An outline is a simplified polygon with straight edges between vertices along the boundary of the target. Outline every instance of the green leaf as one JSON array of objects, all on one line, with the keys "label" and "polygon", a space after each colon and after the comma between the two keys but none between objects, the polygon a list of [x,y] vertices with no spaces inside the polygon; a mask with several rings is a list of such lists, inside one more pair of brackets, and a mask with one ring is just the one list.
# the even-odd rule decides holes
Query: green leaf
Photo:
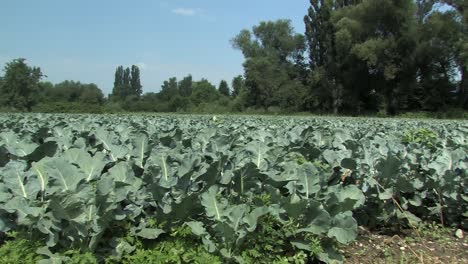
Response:
[{"label": "green leaf", "polygon": [[136,234],[137,236],[142,237],[146,239],[155,239],[165,232],[164,230],[156,228],[143,228],[137,233]]},{"label": "green leaf", "polygon": [[304,211],[302,211],[303,217],[305,225],[305,228],[300,228],[296,231],[297,233],[306,232],[316,234],[323,234],[327,232],[331,227],[332,219],[327,211],[323,207],[319,202],[315,201],[310,201]]},{"label": "green leaf", "polygon": [[327,210],[332,216],[341,212],[351,211],[364,205],[365,197],[363,193],[357,186],[353,185],[341,186],[343,185],[336,185],[328,188],[328,198],[325,204],[326,208],[327,206]]},{"label": "green leaf", "polygon": [[298,179],[297,183],[299,186],[298,191],[302,194],[304,199],[308,199],[314,197],[317,192],[321,190],[319,173],[313,164],[307,162],[297,168],[296,173]]},{"label": "green leaf", "polygon": [[467,155],[465,151],[460,148],[455,150],[443,149],[438,154],[435,160],[428,164],[429,169],[434,169],[439,178],[444,176],[446,172],[455,170],[457,168],[463,169],[467,169],[463,162],[466,158]]},{"label": "green leaf", "polygon": [[382,193],[382,190],[379,194],[379,199],[384,200],[388,200],[392,198],[393,196],[393,188],[387,188],[389,189],[385,189]]},{"label": "green leaf", "polygon": [[119,162],[109,169],[108,175],[115,181],[113,182],[118,182],[123,183],[130,184],[134,183],[132,181],[134,177],[134,173],[132,169],[127,162]]},{"label": "green leaf", "polygon": [[341,167],[351,170],[356,170],[357,166],[357,162],[353,159],[349,158],[346,158],[341,161]]},{"label": "green leaf", "polygon": [[248,206],[245,204],[241,205],[235,205],[229,208],[228,211],[228,216],[229,222],[234,231],[237,231],[242,223],[242,220],[244,216],[248,209]]},{"label": "green leaf", "polygon": [[194,221],[190,221],[185,223],[187,225],[191,228],[193,234],[194,234],[197,236],[203,236],[207,234],[208,234],[205,228],[204,227],[202,222]]},{"label": "green leaf", "polygon": [[20,139],[17,134],[16,134],[12,131],[7,131],[9,132],[4,132],[0,133],[0,145],[4,145],[8,152],[13,155],[19,157],[23,157],[27,156],[32,153],[40,146],[36,143],[32,143],[27,137]]},{"label": "green leaf", "polygon": [[347,244],[355,239],[357,235],[357,223],[355,219],[349,214],[341,213],[343,214],[338,214],[333,217],[332,222],[332,228],[329,229],[328,233],[328,237],[332,238],[336,238],[337,241],[343,244]]},{"label": "green leaf", "polygon": [[218,221],[223,221],[223,219],[226,215],[226,211],[225,211],[228,205],[226,200],[222,199],[218,200],[216,195],[218,195],[220,190],[218,186],[214,186],[210,187],[207,192],[203,193],[201,196],[201,203],[205,208],[206,213],[208,217],[213,218]]},{"label": "green leaf", "polygon": [[342,160],[351,156],[351,151],[349,150],[333,150],[327,149],[322,153],[323,157],[327,163],[333,167],[340,166]]},{"label": "green leaf", "polygon": [[132,149],[132,156],[135,157],[136,165],[140,167],[140,168],[144,168],[145,159],[150,151],[149,145],[149,141],[148,137],[145,133],[141,133],[137,135],[135,136],[137,137],[132,140],[133,151]]},{"label": "green leaf", "polygon": [[260,172],[256,165],[252,163],[247,163],[244,167],[234,172],[234,176],[232,179],[232,184],[233,190],[241,196],[242,196],[249,192],[253,189],[257,188],[260,184],[259,178],[261,177]]},{"label": "green leaf", "polygon": [[86,176],[86,182],[96,179],[100,177],[102,171],[107,163],[105,158],[105,154],[100,152],[95,153],[93,157],[86,151],[82,149],[71,148],[64,153],[65,158],[66,157],[74,163],[77,164],[80,169]]},{"label": "green leaf", "polygon": [[145,164],[146,170],[145,168],[145,173],[149,174],[153,177],[159,180],[159,185],[164,188],[171,188],[177,185],[178,179],[176,165],[171,163],[169,158],[166,154],[160,153],[152,154]]},{"label": "green leaf", "polygon": [[69,191],[74,192],[77,190],[79,183],[86,180],[86,175],[78,170],[78,169],[65,159],[63,158],[55,158],[46,164],[52,169],[46,171],[48,172],[49,179],[53,180],[51,183],[51,188],[56,192],[60,192]]},{"label": "green leaf", "polygon": [[328,240],[326,240],[321,243],[323,250],[323,252],[318,254],[318,258],[319,260],[324,262],[325,263],[335,263],[340,264],[338,263],[343,263],[343,257],[340,253],[335,247],[333,242]]},{"label": "green leaf", "polygon": [[258,223],[258,219],[262,216],[263,216],[269,213],[269,211],[268,207],[264,206],[260,207],[258,207],[249,213],[243,218],[243,221],[246,225],[247,223],[247,229],[249,232],[253,232],[256,228]]},{"label": "green leaf", "polygon": [[40,184],[38,180],[32,177],[28,177],[28,173],[25,172],[26,164],[16,161],[11,161],[3,168],[2,168],[1,172],[6,189],[7,188],[16,196],[22,197],[28,199],[35,200],[38,193],[40,189]]},{"label": "green leaf", "polygon": [[34,224],[34,221],[32,220],[42,214],[45,209],[40,207],[30,206],[24,198],[22,197],[15,196],[4,204],[2,209],[10,213],[17,212],[17,219],[16,224],[19,225],[29,226]]}]

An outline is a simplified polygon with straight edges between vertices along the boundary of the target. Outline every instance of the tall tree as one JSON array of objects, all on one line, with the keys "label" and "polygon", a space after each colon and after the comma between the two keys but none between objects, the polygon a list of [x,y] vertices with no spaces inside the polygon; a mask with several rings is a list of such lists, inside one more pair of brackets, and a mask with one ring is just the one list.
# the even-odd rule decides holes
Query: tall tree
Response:
[{"label": "tall tree", "polygon": [[140,79],[140,70],[138,66],[134,65],[132,65],[131,70],[131,80],[130,80],[132,95],[134,95],[138,97],[140,97],[142,93],[142,87]]},{"label": "tall tree", "polygon": [[169,101],[176,97],[179,93],[178,88],[178,84],[177,79],[176,77],[172,77],[174,78],[170,78],[168,81],[164,81],[163,85],[161,87],[161,91],[159,92],[159,96],[160,100],[168,102]]},{"label": "tall tree", "polygon": [[462,35],[457,46],[459,47],[459,51],[457,60],[458,62],[460,74],[461,79],[459,83],[458,93],[460,106],[462,106],[466,109],[468,109],[468,82],[467,78],[468,74],[468,1],[464,0],[441,0],[441,2],[447,4],[455,9],[458,13],[461,18],[462,26]]},{"label": "tall tree", "polygon": [[285,108],[294,108],[299,109],[302,104],[302,93],[303,89],[301,81],[295,78],[295,64],[299,56],[303,53],[305,48],[303,35],[295,33],[289,20],[276,20],[278,21],[262,22],[257,26],[253,27],[252,31],[246,30],[242,30],[232,41],[234,48],[241,50],[245,58],[244,66],[248,99],[247,104],[252,106],[266,108],[273,106]]},{"label": "tall tree", "polygon": [[457,17],[456,12],[452,11],[445,12],[435,11],[429,14],[420,26],[418,31],[419,41],[417,51],[418,82],[419,94],[415,94],[416,98],[420,107],[426,110],[440,111],[455,104],[455,100],[454,96],[459,88],[456,80],[460,69],[460,46],[459,40],[463,38],[462,27]]},{"label": "tall tree", "polygon": [[219,85],[218,88],[219,93],[225,96],[230,96],[230,90],[228,84],[225,80],[222,80]]},{"label": "tall tree", "polygon": [[[347,107],[359,112],[360,108],[373,109],[377,104],[389,114],[393,114],[399,109],[407,106],[408,95],[414,85],[416,72],[414,65],[414,52],[416,45],[416,8],[413,0],[364,0],[360,3],[349,7],[336,10],[332,16],[336,30],[335,37],[335,43],[339,60],[339,70],[346,98],[355,99]],[[376,17],[375,13],[382,14]]]},{"label": "tall tree", "polygon": [[124,86],[124,70],[123,66],[118,66],[115,72],[114,85],[111,96],[112,97],[118,100],[120,100],[122,97],[122,90]]},{"label": "tall tree", "polygon": [[131,80],[131,71],[129,67],[128,67],[124,70],[123,79],[123,83],[121,95],[121,99],[124,99],[131,95],[133,95],[132,91]]},{"label": "tall tree", "polygon": [[19,58],[7,63],[4,69],[5,73],[2,83],[1,90],[2,98],[0,99],[1,105],[20,110],[25,110],[30,111],[35,102],[36,93],[38,92],[38,86],[40,79],[44,76],[39,67],[34,67],[28,66],[25,58]]},{"label": "tall tree", "polygon": [[233,97],[237,97],[240,93],[242,89],[243,90],[245,86],[245,81],[242,75],[237,75],[239,76],[234,77],[232,81],[232,95]]},{"label": "tall tree", "polygon": [[308,14],[304,17],[304,21],[306,29],[306,37],[309,54],[309,67],[311,71],[309,82],[309,90],[308,103],[309,107],[317,108],[328,111],[332,109],[336,115],[342,103],[343,89],[338,71],[338,64],[335,43],[335,28],[331,18],[333,10],[339,5],[347,5],[347,3],[339,3],[339,1],[325,0],[310,0],[310,6],[308,10]]},{"label": "tall tree", "polygon": [[189,97],[192,93],[192,89],[193,79],[191,75],[189,75],[185,77],[179,82],[179,94],[184,97]]}]

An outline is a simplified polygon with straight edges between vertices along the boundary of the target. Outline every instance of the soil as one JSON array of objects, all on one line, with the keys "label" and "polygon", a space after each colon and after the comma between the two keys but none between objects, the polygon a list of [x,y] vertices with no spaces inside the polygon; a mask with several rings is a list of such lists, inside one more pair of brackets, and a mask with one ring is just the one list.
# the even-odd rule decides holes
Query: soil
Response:
[{"label": "soil", "polygon": [[340,249],[345,258],[344,263],[360,264],[399,263],[428,263],[432,264],[445,263],[449,264],[468,263],[468,240],[465,236],[460,238],[455,235],[457,229],[445,228],[435,225],[431,225],[421,228],[410,230],[403,230],[397,234],[393,233],[384,233],[376,231],[370,231],[360,227],[358,238],[350,244]]}]

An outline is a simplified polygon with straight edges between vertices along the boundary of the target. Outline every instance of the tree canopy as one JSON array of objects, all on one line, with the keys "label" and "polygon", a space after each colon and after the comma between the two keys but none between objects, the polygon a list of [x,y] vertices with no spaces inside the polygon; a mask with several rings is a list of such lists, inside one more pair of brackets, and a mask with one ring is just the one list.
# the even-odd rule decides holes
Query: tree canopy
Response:
[{"label": "tree canopy", "polygon": [[35,98],[38,91],[39,82],[43,76],[40,67],[29,66],[24,58],[19,58],[7,63],[4,69],[5,74],[0,83],[1,84],[0,89],[2,95],[0,100],[0,104],[5,107],[10,107],[17,110],[22,110],[31,111],[32,107],[35,103]]}]

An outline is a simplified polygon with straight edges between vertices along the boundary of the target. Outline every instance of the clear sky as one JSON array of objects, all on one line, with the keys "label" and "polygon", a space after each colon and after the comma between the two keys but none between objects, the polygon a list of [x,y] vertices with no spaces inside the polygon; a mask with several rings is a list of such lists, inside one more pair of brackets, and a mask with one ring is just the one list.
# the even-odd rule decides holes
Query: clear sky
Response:
[{"label": "clear sky", "polygon": [[244,28],[250,28],[262,21],[284,18],[292,20],[297,33],[304,33],[303,18],[307,11],[309,0],[133,0],[3,0],[0,6],[0,68],[4,67],[5,63],[15,58],[22,57],[27,59],[30,65],[39,66],[47,76],[46,80],[56,83],[65,80],[74,80],[86,83],[95,83],[107,94],[111,91],[116,66],[136,64],[140,66],[144,92],[158,92],[163,81],[174,76],[179,79],[191,73],[196,80],[204,77],[217,85],[221,79],[231,81],[234,76],[243,73],[242,65],[243,59],[241,52],[232,48],[230,40]]}]

